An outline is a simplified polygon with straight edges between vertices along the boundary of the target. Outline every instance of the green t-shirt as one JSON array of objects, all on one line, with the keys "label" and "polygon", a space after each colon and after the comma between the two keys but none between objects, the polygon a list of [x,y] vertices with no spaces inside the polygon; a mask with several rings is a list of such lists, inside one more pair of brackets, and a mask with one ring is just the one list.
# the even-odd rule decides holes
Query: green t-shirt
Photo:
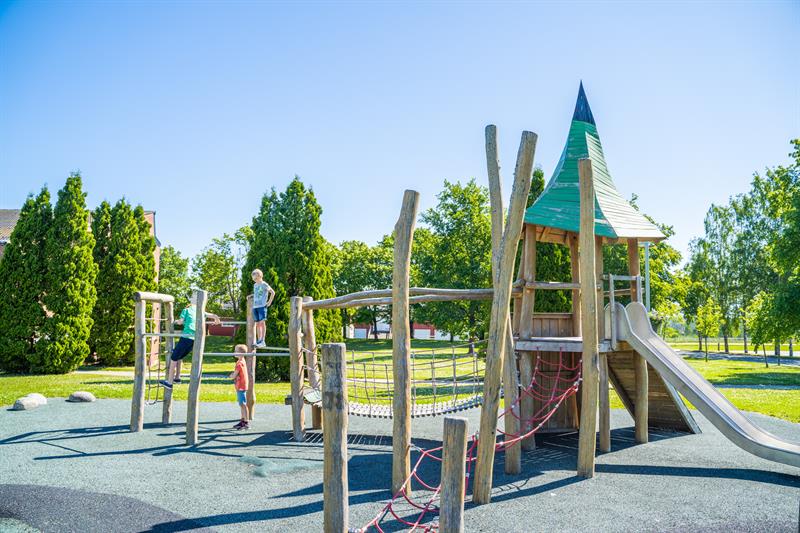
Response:
[{"label": "green t-shirt", "polygon": [[183,321],[183,331],[182,336],[189,338],[194,339],[195,335],[196,324],[195,307],[191,306],[184,309],[181,313],[180,317]]}]

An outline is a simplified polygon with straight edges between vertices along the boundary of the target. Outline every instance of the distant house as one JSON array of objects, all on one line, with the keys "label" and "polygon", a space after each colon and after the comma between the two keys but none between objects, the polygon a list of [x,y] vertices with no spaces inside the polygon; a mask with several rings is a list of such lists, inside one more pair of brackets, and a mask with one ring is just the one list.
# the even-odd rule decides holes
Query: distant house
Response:
[{"label": "distant house", "polygon": [[10,241],[11,234],[20,216],[20,209],[0,209],[0,258],[2,257],[5,247]]},{"label": "distant house", "polygon": [[[421,340],[445,340],[449,341],[451,338],[449,334],[438,330],[432,325],[414,322],[413,325],[413,338]],[[351,338],[360,339],[374,338],[373,329],[372,324],[362,323],[356,323],[348,330],[348,334]],[[380,339],[391,339],[391,325],[382,321],[378,321],[377,326],[377,337]],[[456,336],[453,340],[462,340],[461,337]]]}]

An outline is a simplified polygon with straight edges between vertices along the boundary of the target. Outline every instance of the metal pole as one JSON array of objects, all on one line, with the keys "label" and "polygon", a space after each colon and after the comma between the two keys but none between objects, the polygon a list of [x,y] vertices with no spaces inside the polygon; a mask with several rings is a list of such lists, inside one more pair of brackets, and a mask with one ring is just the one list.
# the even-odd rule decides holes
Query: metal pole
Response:
[{"label": "metal pole", "polygon": [[650,295],[650,248],[651,242],[644,242],[645,254],[645,302],[646,308],[649,312],[651,310]]}]

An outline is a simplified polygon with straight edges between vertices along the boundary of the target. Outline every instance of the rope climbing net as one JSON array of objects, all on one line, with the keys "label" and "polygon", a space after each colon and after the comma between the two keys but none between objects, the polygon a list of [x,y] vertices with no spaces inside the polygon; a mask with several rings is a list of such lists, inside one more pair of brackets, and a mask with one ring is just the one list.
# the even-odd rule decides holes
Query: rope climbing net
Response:
[{"label": "rope climbing net", "polygon": [[[566,400],[577,392],[581,378],[580,371],[580,360],[573,366],[565,364],[563,351],[555,362],[548,362],[537,355],[532,380],[522,388],[519,399],[501,413],[498,417],[512,416],[521,421],[520,427],[529,428],[523,433],[511,435],[497,429],[502,438],[495,445],[495,450],[500,451],[531,436],[542,428]],[[423,449],[412,445],[412,450],[419,455],[401,490],[396,493],[373,519],[361,528],[359,532],[375,531],[383,533],[386,527],[395,531],[398,523],[411,531],[438,532],[438,517],[441,486],[439,479],[425,479],[422,472],[425,461],[442,463],[442,447]],[[466,453],[466,468],[465,491],[469,492],[471,472],[480,435],[476,433],[471,436]],[[540,407],[529,417],[521,419],[519,405],[524,397],[532,398]]]},{"label": "rope climbing net", "polygon": [[[484,363],[481,353],[485,348],[486,340],[447,347],[413,351],[410,356],[411,364],[409,371],[411,390],[411,417],[436,416],[472,408],[482,404]],[[394,395],[393,362],[391,353],[349,351],[346,377],[349,405],[348,411],[350,415],[380,418],[393,418],[392,402]],[[319,387],[320,363],[319,359],[315,369],[304,365],[304,396],[307,402],[314,404],[319,403],[321,396]]]}]

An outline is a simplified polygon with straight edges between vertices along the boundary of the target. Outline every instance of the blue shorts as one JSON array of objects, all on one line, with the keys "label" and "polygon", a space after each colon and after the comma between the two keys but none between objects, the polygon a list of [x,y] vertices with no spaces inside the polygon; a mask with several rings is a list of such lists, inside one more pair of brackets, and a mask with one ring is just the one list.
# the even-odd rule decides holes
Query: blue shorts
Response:
[{"label": "blue shorts", "polygon": [[246,396],[246,391],[241,390],[237,390],[236,392],[237,396],[237,401],[239,405],[244,405],[247,403]]},{"label": "blue shorts", "polygon": [[172,352],[171,357],[172,361],[179,361],[186,357],[193,350],[194,340],[190,338],[185,337],[181,337],[178,342],[175,346]]},{"label": "blue shorts", "polygon": [[254,322],[266,321],[267,311],[266,305],[262,307],[253,307],[253,318]]}]

